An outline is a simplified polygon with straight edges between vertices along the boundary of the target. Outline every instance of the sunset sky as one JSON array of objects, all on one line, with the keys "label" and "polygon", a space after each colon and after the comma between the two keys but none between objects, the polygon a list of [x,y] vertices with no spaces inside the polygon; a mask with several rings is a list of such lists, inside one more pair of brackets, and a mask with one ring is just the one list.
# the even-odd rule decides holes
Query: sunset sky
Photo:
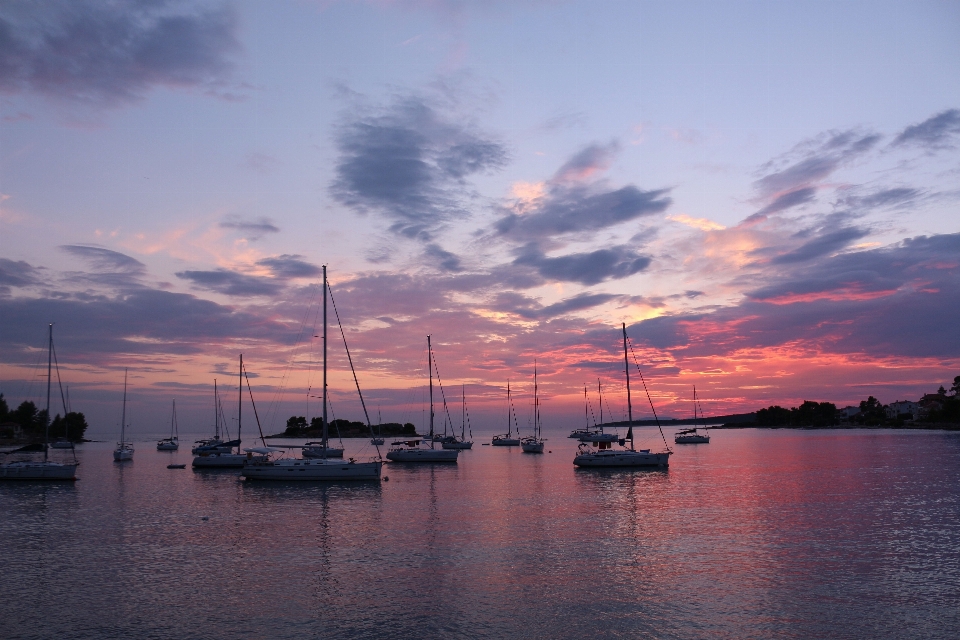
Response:
[{"label": "sunset sky", "polygon": [[[174,397],[185,429],[202,431],[212,422],[212,381],[229,387],[223,401],[234,407],[239,353],[247,363],[261,418],[276,432],[289,415],[318,413],[320,265],[325,264],[368,406],[385,420],[422,422],[427,333],[431,334],[447,398],[453,404],[463,383],[476,425],[494,429],[503,417],[508,379],[525,426],[536,360],[545,418],[559,429],[583,424],[585,383],[596,413],[598,378],[606,390],[605,417],[625,413],[620,324],[624,321],[659,414],[688,418],[694,384],[708,416],[813,400],[852,405],[872,394],[885,403],[934,391],[960,371],[960,2],[447,2],[442,0],[193,3],[147,2],[4,3],[0,8],[0,389],[12,406],[26,399],[43,403],[47,324],[53,321],[61,375],[75,409],[87,414],[93,434],[112,434],[119,420],[124,367],[130,369],[129,419],[134,435],[164,431]],[[340,342],[331,338],[331,392],[335,417],[363,419]],[[650,417],[649,405],[634,396],[638,416]]]}]

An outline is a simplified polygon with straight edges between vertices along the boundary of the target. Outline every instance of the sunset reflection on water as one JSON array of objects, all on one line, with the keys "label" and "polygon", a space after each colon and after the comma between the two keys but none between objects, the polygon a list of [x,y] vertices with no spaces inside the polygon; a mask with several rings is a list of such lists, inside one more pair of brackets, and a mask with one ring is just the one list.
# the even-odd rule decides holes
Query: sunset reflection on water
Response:
[{"label": "sunset reflection on water", "polygon": [[78,483],[63,485],[0,484],[0,540],[6,553],[0,588],[15,596],[0,603],[6,630],[18,637],[436,637],[564,637],[649,635],[653,637],[955,637],[958,630],[960,474],[960,437],[935,432],[714,430],[710,445],[676,446],[669,471],[579,470],[572,466],[575,442],[552,433],[547,455],[477,445],[452,466],[385,465],[383,483],[244,483],[232,471],[167,470],[170,461],[189,462],[189,453],[160,453],[139,446],[134,463],[114,464],[106,442],[82,446]]}]

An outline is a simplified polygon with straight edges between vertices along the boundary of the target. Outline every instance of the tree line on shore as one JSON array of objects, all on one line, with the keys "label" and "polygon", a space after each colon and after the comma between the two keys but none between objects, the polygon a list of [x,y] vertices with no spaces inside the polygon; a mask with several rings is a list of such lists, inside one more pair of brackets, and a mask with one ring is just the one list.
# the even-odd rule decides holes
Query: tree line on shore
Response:
[{"label": "tree line on shore", "polygon": [[[287,421],[284,436],[289,437],[318,437],[322,435],[323,421],[322,417],[315,417],[310,420],[309,424],[304,416],[291,416]],[[336,419],[329,422],[328,433],[330,437],[368,437],[371,429],[364,422]],[[385,423],[371,426],[376,435],[391,436],[412,436],[417,435],[415,426],[411,423]]]},{"label": "tree line on shore", "polygon": [[859,403],[858,411],[850,415],[838,410],[835,404],[827,402],[804,401],[800,406],[787,409],[777,405],[756,411],[755,423],[759,426],[785,426],[828,427],[846,423],[864,426],[902,426],[906,421],[911,420],[916,423],[939,424],[960,424],[960,376],[956,376],[949,391],[941,385],[935,394],[925,394],[917,404],[918,408],[916,415],[907,415],[898,411],[889,411],[891,405],[884,405],[872,395]]},{"label": "tree line on shore", "polygon": [[[24,401],[15,409],[11,411],[2,393],[0,393],[0,437],[13,438],[17,436],[17,427],[19,427],[22,437],[31,440],[41,440],[45,435],[45,426],[48,418],[47,411],[38,409],[33,401]],[[56,414],[51,423],[49,432],[52,439],[65,438],[73,442],[81,442],[88,427],[84,414],[79,412],[68,412],[63,416]]]}]

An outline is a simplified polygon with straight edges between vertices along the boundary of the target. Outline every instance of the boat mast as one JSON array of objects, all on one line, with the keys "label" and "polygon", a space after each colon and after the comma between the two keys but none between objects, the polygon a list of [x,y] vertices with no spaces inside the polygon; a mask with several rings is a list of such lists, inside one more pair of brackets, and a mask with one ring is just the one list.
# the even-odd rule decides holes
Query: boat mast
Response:
[{"label": "boat mast", "polygon": [[535,406],[534,404],[535,412],[534,429],[535,433],[534,434],[537,439],[539,439],[539,410],[538,393],[537,374],[536,359],[535,362]]},{"label": "boat mast", "polygon": [[220,435],[219,420],[219,407],[217,387],[217,382],[215,378],[215,438],[219,439]]},{"label": "boat mast", "polygon": [[462,400],[462,419],[461,440],[465,442],[465,424],[466,426],[465,417],[465,386],[466,385],[462,384],[462,390],[461,394]]},{"label": "boat mast", "polygon": [[632,436],[632,408],[630,388],[630,382],[628,361],[627,354],[627,336],[624,322],[622,324],[625,372],[627,393],[628,415],[628,423],[631,436],[631,450],[634,450],[634,444]]},{"label": "boat mast", "polygon": [[603,425],[603,408],[602,393],[601,382],[598,377],[598,396],[600,408],[600,424]]},{"label": "boat mast", "polygon": [[431,447],[432,450],[434,447],[434,411],[433,394],[432,371],[433,373],[431,336],[427,334],[428,350],[429,389],[430,410],[429,419],[429,432]]},{"label": "boat mast", "polygon": [[241,422],[242,400],[243,367],[242,352],[240,355],[240,360],[238,396],[238,424],[237,453],[240,454],[241,448],[240,450],[241,442],[240,438],[241,436]]},{"label": "boat mast", "polygon": [[120,443],[122,449],[125,441],[125,409],[127,386],[127,370],[125,367],[125,376],[123,398],[122,408],[121,431],[121,441]]},{"label": "boat mast", "polygon": [[52,350],[53,346],[52,337],[52,332],[53,324],[49,323],[49,330],[48,353],[48,381],[46,399],[45,433],[44,450],[45,455],[44,460],[47,461],[48,451],[49,432],[50,420],[50,402],[52,375]]},{"label": "boat mast", "polygon": [[508,432],[507,436],[510,437],[512,433],[511,428],[511,410],[512,406],[511,401],[511,397],[510,384],[508,379],[507,389],[508,403]]},{"label": "boat mast", "polygon": [[323,317],[322,350],[323,354],[322,379],[322,404],[323,402],[322,417],[323,424],[322,431],[322,451],[324,460],[327,456],[327,442],[329,433],[328,426],[327,397],[327,285],[326,265],[323,265]]}]

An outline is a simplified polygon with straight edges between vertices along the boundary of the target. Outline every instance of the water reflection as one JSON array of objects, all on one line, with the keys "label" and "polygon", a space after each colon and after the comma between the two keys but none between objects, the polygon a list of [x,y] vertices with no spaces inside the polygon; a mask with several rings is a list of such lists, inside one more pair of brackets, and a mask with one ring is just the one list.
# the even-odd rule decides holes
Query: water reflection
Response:
[{"label": "water reflection", "polygon": [[926,434],[742,431],[716,434],[709,446],[677,452],[669,470],[576,470],[571,463],[577,443],[551,442],[553,453],[536,456],[484,446],[453,466],[388,465],[383,483],[262,483],[241,481],[236,470],[177,471],[165,469],[174,456],[141,449],[134,464],[114,465],[108,443],[85,444],[82,481],[68,484],[0,484],[0,543],[5,551],[0,591],[18,596],[1,600],[5,635],[29,637],[173,637],[186,638],[283,637],[580,637],[617,635],[684,638],[721,637],[954,637],[960,623],[956,598],[960,590],[960,438]]}]

